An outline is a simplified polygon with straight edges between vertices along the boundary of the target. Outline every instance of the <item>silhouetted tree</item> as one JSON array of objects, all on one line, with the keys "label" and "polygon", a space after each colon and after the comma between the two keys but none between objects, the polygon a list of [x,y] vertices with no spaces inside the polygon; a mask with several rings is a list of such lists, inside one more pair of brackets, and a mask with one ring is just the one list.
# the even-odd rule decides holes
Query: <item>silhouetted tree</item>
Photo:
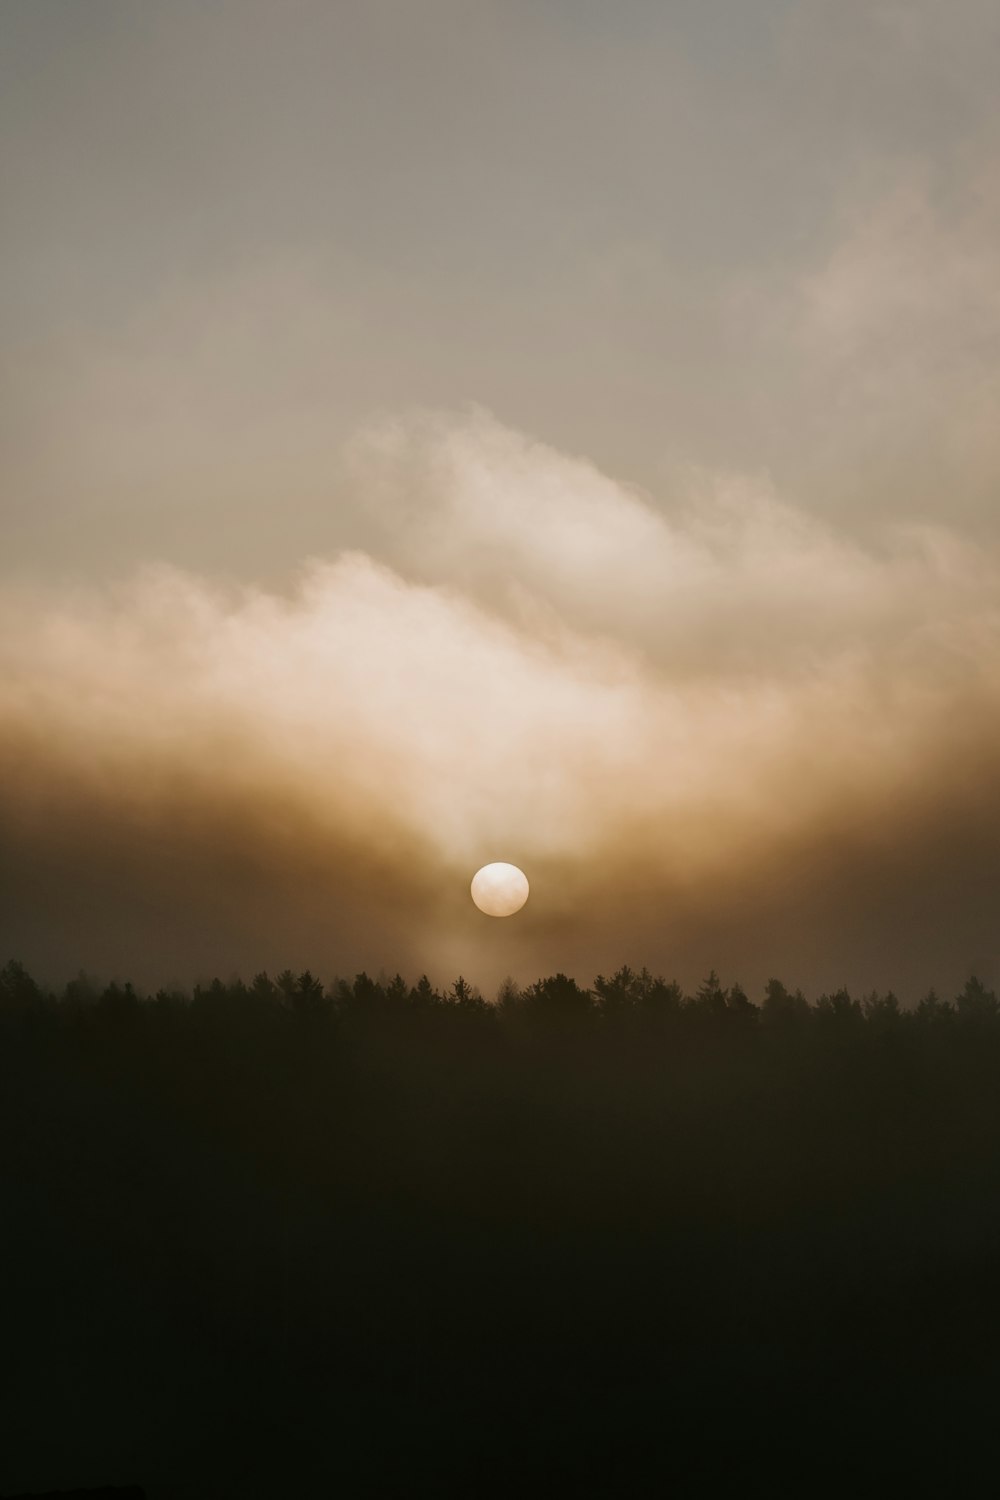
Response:
[{"label": "silhouetted tree", "polygon": [[350,983],[344,980],[338,980],[335,987],[334,1006],[338,1012],[357,1021],[373,1021],[387,1011],[386,994],[382,985],[362,970]]},{"label": "silhouetted tree", "polygon": [[727,1006],[727,993],[722,987],[717,972],[713,969],[699,987],[694,1000],[694,1006],[700,1012],[711,1018],[720,1018],[725,1014]]},{"label": "silhouetted tree", "polygon": [[495,1003],[500,1014],[509,1014],[515,1011],[521,1005],[521,991],[513,977],[507,976],[501,982],[497,990]]},{"label": "silhouetted tree", "polygon": [[811,1007],[800,989],[790,992],[780,980],[773,978],[768,980],[765,989],[765,996],[761,1009],[761,1020],[766,1025],[787,1025],[808,1020],[811,1014]]},{"label": "silhouetted tree", "polygon": [[278,974],[274,982],[275,989],[281,1002],[286,1009],[293,1010],[298,986],[297,978],[290,969],[286,968]]},{"label": "silhouetted tree", "polygon": [[901,1019],[901,1014],[898,1000],[892,990],[881,996],[874,991],[862,1001],[863,1014],[870,1030],[874,1033],[883,1033],[894,1031]]},{"label": "silhouetted tree", "polygon": [[121,1024],[136,1019],[139,1009],[139,998],[130,982],[120,985],[113,981],[105,987],[98,1001],[98,1005],[102,1013],[113,1023]]},{"label": "silhouetted tree", "polygon": [[486,1004],[477,988],[468,983],[460,974],[452,985],[445,998],[447,1002],[467,1013],[472,1012],[484,1012],[487,1008]]},{"label": "silhouetted tree", "polygon": [[668,983],[662,976],[653,975],[646,966],[635,972],[626,964],[609,978],[599,975],[595,978],[593,989],[599,1011],[607,1022],[632,1024],[630,1018],[641,1016],[647,1022],[655,1018],[663,1019],[679,1010],[682,1002],[682,992],[676,982]]},{"label": "silhouetted tree", "polygon": [[161,1018],[168,1017],[178,1019],[191,1007],[191,998],[179,988],[173,987],[169,989],[162,987],[156,991],[151,1003],[154,1014]]},{"label": "silhouetted tree", "polygon": [[388,1007],[394,1011],[399,1012],[405,1009],[410,1003],[410,991],[404,978],[397,972],[385,987],[385,996]]},{"label": "silhouetted tree", "polygon": [[96,980],[86,974],[81,970],[74,978],[67,982],[62,997],[62,1003],[68,1008],[85,1009],[95,1005],[99,997],[101,988]]},{"label": "silhouetted tree", "polygon": [[998,1013],[998,1001],[994,992],[987,989],[974,974],[966,982],[962,990],[956,999],[956,1010],[959,1017],[965,1022],[973,1022],[980,1025],[988,1024],[996,1020]]},{"label": "silhouetted tree", "polygon": [[640,983],[638,991],[638,1001],[646,1019],[664,1021],[677,1015],[683,1006],[683,993],[681,987],[676,980],[667,982],[662,976],[649,976],[649,982],[645,983],[644,976],[648,976],[649,971],[644,969],[640,971]]},{"label": "silhouetted tree", "polygon": [[917,1020],[922,1024],[938,1026],[953,1022],[956,1016],[955,1006],[949,1002],[942,1000],[933,988],[919,1001],[915,1014]]},{"label": "silhouetted tree", "polygon": [[730,988],[726,997],[726,1004],[727,1012],[735,1019],[744,1024],[754,1024],[758,1018],[758,1007],[752,1003],[740,984],[734,983]]},{"label": "silhouetted tree", "polygon": [[293,1012],[300,1018],[315,1018],[327,1015],[332,1007],[325,993],[323,983],[307,969],[298,976],[291,1000]]},{"label": "silhouetted tree", "polygon": [[250,988],[251,995],[260,1000],[269,1001],[275,999],[275,986],[268,975],[266,971],[261,971],[254,975]]},{"label": "silhouetted tree", "polygon": [[826,1023],[844,1029],[858,1026],[864,1022],[864,1015],[860,1002],[852,998],[845,987],[835,992],[821,995],[816,1003],[815,1010],[817,1017]]},{"label": "silhouetted tree", "polygon": [[536,982],[524,992],[524,1005],[530,1013],[553,1018],[578,1018],[589,1013],[592,1008],[592,999],[589,991],[580,987],[575,980],[560,972]]},{"label": "silhouetted tree", "polygon": [[224,1013],[228,1008],[228,996],[227,989],[220,979],[215,978],[206,986],[196,983],[193,994],[193,1003],[196,1009],[212,1012],[217,1014]]},{"label": "silhouetted tree", "polygon": [[11,959],[0,972],[0,1009],[11,1011],[21,1011],[40,1006],[43,1002],[43,995],[41,990],[21,963]]},{"label": "silhouetted tree", "polygon": [[594,979],[593,990],[597,998],[598,1008],[606,1015],[613,1015],[621,1010],[634,1008],[642,1001],[640,977],[626,964],[618,970],[607,980],[601,973]]},{"label": "silhouetted tree", "polygon": [[410,994],[411,1003],[415,1009],[425,1011],[431,1010],[441,1003],[441,997],[432,985],[427,975],[425,974],[420,976],[416,985],[411,989]]}]

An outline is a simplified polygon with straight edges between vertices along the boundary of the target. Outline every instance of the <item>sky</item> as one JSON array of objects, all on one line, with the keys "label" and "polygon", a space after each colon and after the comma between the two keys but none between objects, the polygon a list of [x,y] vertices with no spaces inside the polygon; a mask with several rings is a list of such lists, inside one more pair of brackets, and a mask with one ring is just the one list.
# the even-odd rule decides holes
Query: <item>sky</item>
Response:
[{"label": "sky", "polygon": [[[562,969],[584,981],[628,961],[695,984],[711,967],[754,992],[773,974],[807,989],[955,990],[970,971],[1000,982],[1000,422],[1000,14],[990,0],[618,0],[369,0],[365,3],[13,0],[0,10],[0,180],[5,222],[0,301],[0,950],[55,983],[82,968],[151,985],[263,968],[470,977],[484,987]],[[476,912],[467,890],[474,869],[496,858],[522,865],[533,889],[523,913],[499,922]]]}]

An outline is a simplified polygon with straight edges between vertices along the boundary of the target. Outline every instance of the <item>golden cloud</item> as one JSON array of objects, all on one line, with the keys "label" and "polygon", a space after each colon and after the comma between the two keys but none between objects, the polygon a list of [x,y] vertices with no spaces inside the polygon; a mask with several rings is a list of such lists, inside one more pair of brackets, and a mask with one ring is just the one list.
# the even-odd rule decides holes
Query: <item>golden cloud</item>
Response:
[{"label": "golden cloud", "polygon": [[[114,934],[147,976],[214,962],[199,910],[220,922],[215,967],[286,962],[510,969],[535,960],[568,969],[627,941],[638,961],[690,963],[693,940],[766,905],[774,945],[796,920],[818,924],[842,906],[845,836],[870,844],[873,829],[908,847],[956,773],[987,786],[1000,702],[1000,613],[990,560],[945,529],[887,527],[869,549],[780,500],[766,484],[699,476],[669,508],[477,412],[461,418],[425,414],[363,433],[351,447],[354,492],[382,539],[378,557],[355,551],[306,564],[292,596],[226,586],[174,569],[150,567],[115,589],[58,596],[9,586],[0,602],[0,729],[8,770],[1,799],[9,849],[30,879],[8,875],[9,943],[44,946],[64,962],[114,965]],[[487,935],[475,924],[465,887],[478,863],[508,857],[529,870],[533,893],[523,921]],[[807,847],[815,852],[822,892],[799,912],[781,877]],[[102,873],[85,923],[71,917],[90,866]],[[24,891],[48,880],[49,899],[33,904]],[[143,943],[121,942],[124,910]],[[961,941],[989,943],[978,927]],[[134,907],[152,892],[138,927]],[[755,941],[745,962],[765,962]]]}]

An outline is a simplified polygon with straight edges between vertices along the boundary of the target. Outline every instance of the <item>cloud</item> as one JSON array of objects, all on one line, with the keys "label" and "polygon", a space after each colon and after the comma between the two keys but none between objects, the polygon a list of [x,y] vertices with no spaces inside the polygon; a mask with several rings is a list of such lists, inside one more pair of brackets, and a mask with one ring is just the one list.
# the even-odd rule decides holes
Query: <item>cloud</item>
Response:
[{"label": "cloud", "polygon": [[[380,541],[377,557],[357,551],[307,563],[291,598],[153,566],[111,590],[55,594],[9,585],[0,601],[0,740],[8,945],[36,947],[46,963],[118,967],[123,951],[145,981],[197,967],[289,962],[342,971],[384,964],[491,975],[534,964],[560,968],[627,957],[683,969],[708,942],[760,966],[783,940],[819,982],[825,964],[789,933],[834,930],[863,888],[897,914],[878,963],[906,967],[905,890],[928,890],[920,829],[943,867],[955,854],[935,809],[951,807],[957,836],[994,810],[990,794],[1000,702],[1000,613],[991,560],[945,529],[886,527],[870,549],[787,504],[764,483],[691,474],[686,490],[661,507],[595,469],[476,412],[462,416],[423,413],[361,433],[350,451],[353,492]],[[496,857],[528,868],[534,896],[516,926],[479,919],[465,893],[473,869]],[[966,893],[957,943],[992,951],[981,906]],[[881,896],[851,866],[858,856],[889,873]],[[927,962],[962,962],[946,942]],[[883,852],[907,848],[908,873]]]},{"label": "cloud", "polygon": [[935,153],[872,151],[831,202],[827,234],[789,275],[785,270],[735,277],[728,291],[728,317],[742,336],[737,361],[751,351],[760,373],[746,397],[767,440],[765,451],[808,501],[810,509],[838,516],[863,534],[870,518],[950,519],[996,541],[994,490],[1000,457],[995,420],[1000,362],[1000,256],[997,249],[1000,202],[994,123]]},{"label": "cloud", "polygon": [[699,676],[753,673],[784,679],[791,672],[829,671],[844,654],[885,649],[893,659],[916,647],[926,659],[937,623],[946,636],[955,617],[979,616],[989,595],[989,564],[981,552],[941,525],[885,524],[867,547],[810,513],[782,501],[767,481],[690,472],[678,495],[654,500],[604,475],[585,459],[567,456],[506,427],[481,410],[462,421],[433,414],[385,424],[363,433],[352,446],[354,483],[378,529],[379,549],[412,577],[484,598],[515,621],[570,627],[588,636],[603,635],[667,671],[692,666]]}]

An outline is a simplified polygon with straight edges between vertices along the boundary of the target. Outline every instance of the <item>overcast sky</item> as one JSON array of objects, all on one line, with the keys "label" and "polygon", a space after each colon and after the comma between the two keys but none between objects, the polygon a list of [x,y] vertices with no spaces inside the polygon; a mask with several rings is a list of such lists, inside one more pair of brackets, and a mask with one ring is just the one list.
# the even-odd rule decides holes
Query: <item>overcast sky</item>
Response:
[{"label": "overcast sky", "polygon": [[[4,208],[0,359],[0,945],[54,979],[81,965],[150,982],[264,965],[349,973],[362,966],[482,979],[647,962],[692,983],[712,963],[752,987],[774,972],[803,985],[957,986],[971,967],[1000,980],[1000,590],[1000,10],[989,0],[618,0],[367,0],[363,3],[12,0],[0,9],[0,191]],[[521,917],[491,924],[467,900],[471,871],[491,857],[524,864],[533,894]]]}]

